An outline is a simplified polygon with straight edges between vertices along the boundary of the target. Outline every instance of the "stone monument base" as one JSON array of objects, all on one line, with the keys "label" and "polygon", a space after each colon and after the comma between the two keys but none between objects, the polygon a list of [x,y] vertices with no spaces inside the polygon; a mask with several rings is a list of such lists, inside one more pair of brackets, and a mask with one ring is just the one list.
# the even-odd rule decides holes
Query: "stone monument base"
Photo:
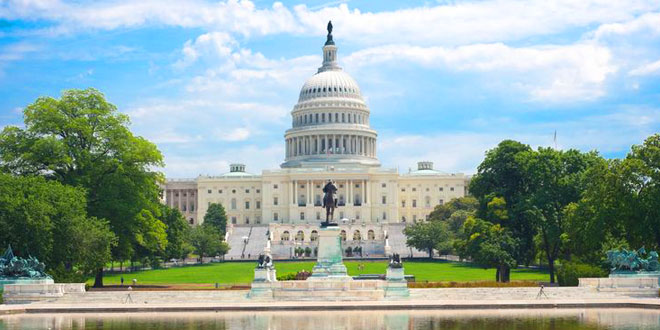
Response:
[{"label": "stone monument base", "polygon": [[409,297],[409,290],[407,286],[407,282],[405,278],[404,268],[399,268],[387,267],[386,279],[387,283],[386,285],[385,296],[389,298],[400,297]]},{"label": "stone monument base", "polygon": [[60,298],[67,294],[83,293],[86,292],[85,287],[85,283],[52,283],[48,284],[8,284],[4,286],[3,297],[4,304],[13,304],[28,303],[59,298]]},{"label": "stone monument base", "polygon": [[273,268],[255,268],[255,274],[248,297],[251,298],[265,297],[270,298],[273,294],[272,287],[271,283],[277,282],[276,275],[276,270]]},{"label": "stone monument base", "polygon": [[9,284],[53,284],[54,282],[52,278],[29,278],[24,278],[1,279],[0,280],[0,289]]}]

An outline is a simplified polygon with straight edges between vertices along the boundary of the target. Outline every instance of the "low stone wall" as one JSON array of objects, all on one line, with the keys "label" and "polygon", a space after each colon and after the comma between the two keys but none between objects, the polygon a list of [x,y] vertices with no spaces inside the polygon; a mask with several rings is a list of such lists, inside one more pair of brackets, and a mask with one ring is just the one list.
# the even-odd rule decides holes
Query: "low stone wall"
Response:
[{"label": "low stone wall", "polygon": [[656,277],[610,277],[608,278],[579,278],[579,287],[592,288],[600,292],[614,292],[627,294],[640,297],[658,297],[660,288]]},{"label": "low stone wall", "polygon": [[80,293],[85,293],[85,283],[52,283],[50,284],[8,284],[4,286],[3,297],[4,303],[10,304],[27,303],[60,298],[67,294]]}]

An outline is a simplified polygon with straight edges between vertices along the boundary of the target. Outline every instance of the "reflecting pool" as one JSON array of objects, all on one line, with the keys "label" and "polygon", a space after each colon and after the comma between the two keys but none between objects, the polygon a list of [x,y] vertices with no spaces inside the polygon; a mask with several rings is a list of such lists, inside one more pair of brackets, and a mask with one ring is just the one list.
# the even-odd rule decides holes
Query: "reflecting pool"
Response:
[{"label": "reflecting pool", "polygon": [[201,329],[266,329],[270,330],[311,329],[482,329],[494,330],[503,329],[527,330],[540,329],[660,329],[660,311],[639,309],[518,309],[514,310],[443,310],[397,311],[295,312],[214,312],[160,313],[97,313],[75,314],[29,314],[0,316],[0,330],[11,329]]}]

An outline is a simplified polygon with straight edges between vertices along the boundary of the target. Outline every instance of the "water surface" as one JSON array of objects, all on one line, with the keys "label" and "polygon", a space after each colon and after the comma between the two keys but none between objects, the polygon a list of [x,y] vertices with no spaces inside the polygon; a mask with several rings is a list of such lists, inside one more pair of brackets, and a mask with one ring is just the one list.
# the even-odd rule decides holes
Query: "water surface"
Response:
[{"label": "water surface", "polygon": [[139,329],[257,329],[278,330],[301,329],[414,329],[418,330],[437,329],[485,329],[492,330],[507,329],[525,330],[548,329],[660,329],[660,311],[637,309],[519,309],[515,310],[459,310],[389,311],[303,312],[193,312],[161,313],[95,313],[73,314],[30,314],[0,316],[0,330],[27,329],[111,329],[116,330]]}]

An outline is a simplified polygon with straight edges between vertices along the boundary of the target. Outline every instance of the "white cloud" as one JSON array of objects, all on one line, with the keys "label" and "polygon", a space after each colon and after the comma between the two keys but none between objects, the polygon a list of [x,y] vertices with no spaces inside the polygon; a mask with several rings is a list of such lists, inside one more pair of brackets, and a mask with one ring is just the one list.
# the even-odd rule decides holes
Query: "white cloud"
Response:
[{"label": "white cloud", "polygon": [[369,48],[355,52],[345,59],[349,66],[377,66],[383,63],[398,65],[404,60],[429,68],[453,71],[468,71],[495,74],[495,79],[512,82],[509,86],[523,88],[533,99],[545,101],[559,101],[563,102],[596,98],[604,94],[604,83],[608,75],[614,73],[617,69],[612,60],[609,50],[605,47],[588,43],[561,46],[553,45],[526,47],[512,47],[499,43],[494,44],[479,44],[455,47],[423,47],[404,45],[392,45]]},{"label": "white cloud", "polygon": [[242,128],[236,128],[226,132],[221,132],[217,135],[219,135],[221,140],[228,141],[242,141],[247,140],[250,136],[250,131],[246,128],[240,127]]},{"label": "white cloud", "polygon": [[642,65],[636,68],[635,68],[629,72],[629,75],[634,76],[642,76],[656,74],[660,73],[660,60],[657,61],[645,64]]},{"label": "white cloud", "polygon": [[363,12],[358,9],[350,9],[346,3],[317,9],[301,5],[289,8],[276,1],[270,8],[257,8],[254,2],[232,0],[217,2],[194,0],[182,2],[166,2],[153,0],[80,3],[67,3],[55,1],[19,1],[0,8],[0,18],[11,20],[23,19],[30,20],[40,19],[55,22],[59,24],[42,31],[49,34],[75,31],[82,32],[92,29],[113,29],[149,25],[164,25],[186,27],[200,27],[212,30],[235,33],[246,36],[285,33],[323,36],[326,22],[331,19],[335,24],[337,38],[368,44],[380,44],[396,42],[413,42],[421,45],[444,44],[454,45],[519,40],[534,36],[557,34],[571,29],[587,27],[597,24],[614,23],[629,20],[642,13],[660,9],[660,3],[654,0],[559,0],[555,1],[539,0],[504,0],[455,2],[412,8],[378,12]]}]

